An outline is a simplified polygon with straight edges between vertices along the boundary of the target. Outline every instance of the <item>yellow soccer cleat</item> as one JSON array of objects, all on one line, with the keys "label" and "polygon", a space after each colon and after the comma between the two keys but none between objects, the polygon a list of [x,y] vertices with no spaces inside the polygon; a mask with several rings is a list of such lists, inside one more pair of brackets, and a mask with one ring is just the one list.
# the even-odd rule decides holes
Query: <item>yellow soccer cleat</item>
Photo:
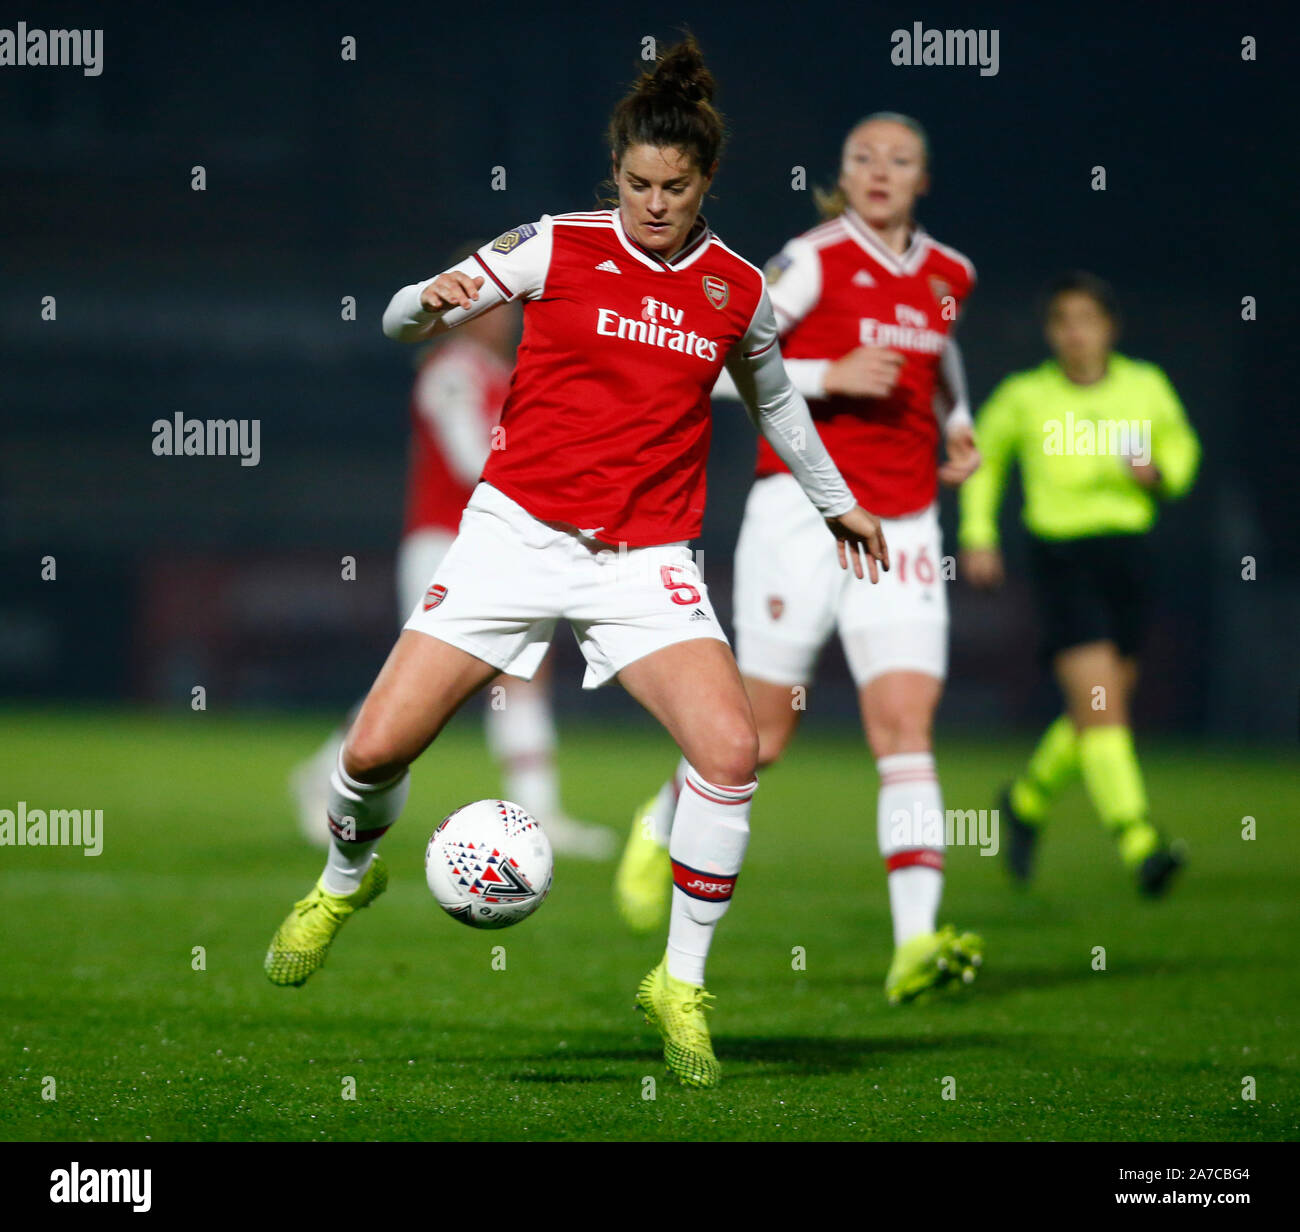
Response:
[{"label": "yellow soccer cleat", "polygon": [[632,930],[643,933],[654,931],[663,926],[671,896],[672,876],[669,852],[654,839],[649,821],[657,796],[645,803],[636,813],[614,880],[615,901],[620,915]]},{"label": "yellow soccer cleat", "polygon": [[912,1000],[924,993],[958,980],[966,984],[973,982],[977,969],[983,962],[983,941],[978,935],[969,932],[958,934],[952,925],[946,925],[936,932],[915,936],[897,948],[885,982],[885,994],[891,1006]]},{"label": "yellow soccer cleat", "polygon": [[327,892],[318,881],[308,896],[296,903],[273,937],[264,961],[265,973],[274,984],[285,986],[300,986],[323,965],[330,946],[344,923],[357,910],[367,906],[387,889],[388,871],[377,854],[372,859],[359,889],[346,897]]},{"label": "yellow soccer cleat", "polygon": [[704,1012],[712,1008],[714,998],[704,988],[678,980],[668,974],[666,956],[640,983],[634,1004],[644,1012],[647,1023],[659,1029],[664,1041],[664,1059],[670,1071],[686,1086],[704,1088],[717,1086],[721,1079],[721,1067],[714,1053]]}]

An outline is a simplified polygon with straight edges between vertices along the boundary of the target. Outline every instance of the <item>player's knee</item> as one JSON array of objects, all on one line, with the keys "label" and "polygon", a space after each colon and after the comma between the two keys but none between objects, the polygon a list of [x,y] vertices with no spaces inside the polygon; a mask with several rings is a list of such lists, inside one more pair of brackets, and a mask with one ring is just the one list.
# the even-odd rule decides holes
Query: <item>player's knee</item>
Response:
[{"label": "player's knee", "polygon": [[705,756],[692,763],[704,778],[721,786],[738,786],[751,782],[755,776],[759,758],[759,735],[748,715],[734,717],[718,725],[714,732]]},{"label": "player's knee", "polygon": [[343,768],[351,778],[363,783],[387,781],[406,768],[407,762],[396,742],[379,728],[354,726],[345,742],[342,755]]},{"label": "player's knee", "polygon": [[1116,676],[1095,682],[1086,682],[1067,690],[1067,709],[1074,724],[1080,730],[1091,727],[1118,725],[1127,725],[1129,721],[1127,694],[1122,682]]},{"label": "player's knee", "polygon": [[1078,731],[1097,727],[1116,726],[1130,726],[1127,708],[1121,701],[1110,706],[1097,706],[1087,703],[1071,708],[1070,713],[1071,720]]},{"label": "player's knee", "polygon": [[872,716],[868,731],[868,740],[873,754],[877,759],[901,753],[930,751],[931,743],[931,716],[906,707],[885,707]]}]

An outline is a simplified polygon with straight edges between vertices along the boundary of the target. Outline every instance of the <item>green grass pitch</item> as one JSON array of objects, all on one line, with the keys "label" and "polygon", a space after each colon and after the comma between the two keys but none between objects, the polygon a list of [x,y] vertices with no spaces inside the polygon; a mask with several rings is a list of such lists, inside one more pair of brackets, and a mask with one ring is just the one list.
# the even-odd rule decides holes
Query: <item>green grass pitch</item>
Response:
[{"label": "green grass pitch", "polygon": [[[275,988],[260,966],[272,929],[319,873],[320,855],[299,840],[285,790],[285,772],[326,734],[320,720],[7,711],[0,719],[7,771],[0,806],[103,808],[106,845],[97,859],[75,850],[0,847],[4,942],[0,965],[0,1138],[57,1140],[712,1139],[1280,1140],[1300,1137],[1294,944],[1300,840],[1296,767],[1274,754],[1141,744],[1158,820],[1190,842],[1191,864],[1166,902],[1141,902],[1077,789],[1044,839],[1039,880],[1029,893],[1009,889],[999,860],[952,850],[941,918],[984,933],[988,960],[975,986],[925,1004],[889,1009],[880,990],[890,951],[886,888],[875,846],[875,775],[855,735],[808,729],[756,796],[749,857],[710,962],[714,1036],[725,1079],[715,1092],[684,1091],[665,1074],[655,1036],[631,1009],[636,983],[660,956],[662,939],[627,935],[612,909],[609,867],[561,859],[550,899],[530,921],[504,932],[474,932],[442,915],[423,886],[422,852],[431,824],[456,805],[500,790],[474,715],[464,715],[416,767],[410,806],[384,845],[393,878],[388,894],[348,924],[325,967],[302,989]],[[634,724],[564,730],[561,759],[570,810],[620,829],[674,762],[665,736]],[[981,808],[1028,751],[1028,740],[943,739],[937,746],[948,805]],[[1256,817],[1257,838],[1243,842],[1242,816]],[[206,970],[193,970],[194,946],[205,948]],[[493,970],[494,946],[505,946],[505,970]],[[1105,947],[1106,970],[1092,969],[1096,946]]]}]

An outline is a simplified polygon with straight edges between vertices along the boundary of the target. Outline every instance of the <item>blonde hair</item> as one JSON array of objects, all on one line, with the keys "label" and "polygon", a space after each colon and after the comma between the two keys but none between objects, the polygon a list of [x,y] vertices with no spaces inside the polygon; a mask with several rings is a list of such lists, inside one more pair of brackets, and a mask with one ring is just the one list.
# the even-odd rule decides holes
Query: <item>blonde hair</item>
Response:
[{"label": "blonde hair", "polygon": [[[921,143],[924,162],[927,170],[930,164],[930,144],[925,128],[914,118],[898,112],[888,111],[879,111],[865,116],[852,126],[845,138],[845,143],[852,133],[869,123],[878,122],[890,122],[900,124],[918,137]],[[827,220],[840,216],[848,207],[847,197],[837,182],[834,187],[828,190],[813,186],[814,203],[821,217]]]}]

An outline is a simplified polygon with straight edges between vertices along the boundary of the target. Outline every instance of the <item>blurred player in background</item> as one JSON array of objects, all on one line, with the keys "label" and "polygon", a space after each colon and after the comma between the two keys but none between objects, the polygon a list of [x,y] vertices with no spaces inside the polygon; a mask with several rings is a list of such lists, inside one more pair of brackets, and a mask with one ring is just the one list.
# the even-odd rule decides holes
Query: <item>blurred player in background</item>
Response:
[{"label": "blurred player in background", "polygon": [[1144,540],[1161,503],[1186,494],[1197,472],[1201,448],[1175,391],[1160,367],[1115,352],[1119,321],[1113,293],[1103,281],[1083,272],[1064,276],[1050,288],[1046,309],[1046,338],[1055,358],[1002,380],[980,411],[976,425],[985,465],[962,490],[959,537],[962,576],[976,587],[997,587],[1004,579],[997,515],[1008,467],[1020,464],[1031,573],[1044,635],[1044,648],[1064,697],[1066,711],[1049,726],[1027,765],[1000,798],[1004,849],[1013,878],[1028,882],[1039,832],[1061,790],[1081,775],[1086,793],[1144,894],[1160,895],[1183,860],[1178,844],[1169,844],[1148,818],[1148,802],[1131,732],[1130,711],[1145,620],[1148,562]]},{"label": "blurred player in background", "polygon": [[672,735],[688,764],[672,832],[673,896],[664,956],[639,984],[635,1002],[662,1037],[666,1066],[686,1085],[711,1088],[721,1079],[706,1017],[712,1001],[703,981],[716,926],[729,907],[747,843],[759,739],[740,675],[689,544],[703,525],[711,421],[710,392],[726,364],[756,425],[797,479],[841,568],[875,580],[890,563],[878,520],[858,504],[817,435],[807,408],[783,367],[775,317],[759,271],[720,242],[699,212],[717,169],[725,130],[711,102],[715,82],[692,38],[665,53],[616,106],[608,131],[615,208],[545,216],[507,232],[452,269],[397,291],[384,316],[385,334],[399,341],[420,342],[517,299],[524,300],[524,331],[501,423],[505,447],[493,451],[425,601],[417,605],[350,729],[330,786],[331,845],[325,870],[274,933],[263,967],[273,983],[298,986],[319,969],[344,922],[383,893],[388,875],[375,847],[403,809],[409,768],[469,696],[505,671],[532,676],[562,619],[570,623],[588,665],[585,688],[616,680]]},{"label": "blurred player in background", "polygon": [[[397,558],[397,602],[403,619],[416,609],[457,533],[461,516],[487,460],[509,386],[520,324],[520,309],[512,304],[501,311],[477,317],[454,334],[422,350],[410,403],[411,433],[404,530]],[[531,681],[503,674],[498,683],[503,693],[493,697],[485,709],[487,743],[502,772],[503,794],[542,822],[556,854],[602,859],[612,855],[615,840],[610,830],[572,820],[562,810],[554,758],[555,732],[550,700],[551,682],[549,663],[545,661]],[[327,809],[330,781],[346,732],[346,725],[335,731],[314,756],[297,767],[290,778],[303,834],[317,846],[328,847],[330,837]],[[451,263],[467,259],[481,244],[456,249]]]},{"label": "blurred player in background", "polygon": [[[737,547],[734,588],[737,658],[758,725],[760,768],[776,762],[793,736],[821,647],[837,628],[859,696],[862,719],[880,778],[876,815],[879,849],[886,866],[896,951],[884,987],[893,1004],[957,977],[969,982],[983,955],[980,938],[936,923],[943,882],[943,805],[931,743],[932,723],[946,674],[948,620],[936,499],[938,479],[957,486],[979,466],[959,352],[950,334],[960,306],[975,284],[974,268],[963,255],[933,240],[914,220],[915,202],[929,187],[929,146],[923,127],[912,118],[884,111],[858,122],[845,139],[837,189],[818,200],[825,223],[790,241],[765,271],[791,378],[810,403],[817,430],[860,503],[881,515],[894,566],[877,588],[856,586],[837,569],[833,551],[787,468],[763,441]],[[663,914],[667,883],[667,849],[681,769],[637,815],[616,876],[616,899],[626,921],[638,930],[653,927]],[[714,395],[736,396],[724,375]],[[936,450],[943,437],[948,461],[938,467]]]}]

